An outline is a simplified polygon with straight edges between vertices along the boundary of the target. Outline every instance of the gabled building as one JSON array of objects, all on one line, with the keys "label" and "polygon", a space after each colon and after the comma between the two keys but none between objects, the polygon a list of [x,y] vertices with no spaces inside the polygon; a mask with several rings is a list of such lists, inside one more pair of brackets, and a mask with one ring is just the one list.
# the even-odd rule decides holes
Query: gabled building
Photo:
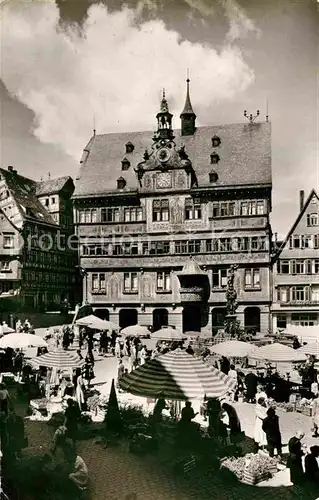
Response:
[{"label": "gabled building", "polygon": [[300,191],[300,210],[296,220],[274,258],[273,281],[274,290],[273,294],[272,315],[273,331],[280,329],[293,330],[293,326],[298,328],[299,335],[302,327],[319,325],[319,200],[317,192],[313,189],[306,201],[304,203],[304,191]]},{"label": "gabled building", "polygon": [[109,318],[122,327],[137,323],[158,328],[169,323],[186,331],[195,331],[210,335],[224,325],[226,299],[227,269],[232,264],[238,264],[236,283],[238,294],[238,317],[245,328],[266,332],[270,325],[270,250],[271,232],[269,222],[272,183],[271,166],[270,123],[252,123],[197,127],[189,93],[188,81],[185,107],[180,116],[182,128],[173,131],[173,118],[164,94],[156,117],[157,131],[134,132],[93,135],[84,151],[73,197],[74,202],[76,233],[79,239],[81,267],[85,270],[84,297],[102,317]]},{"label": "gabled building", "polygon": [[76,242],[70,243],[73,232],[73,211],[71,199],[74,189],[74,185],[70,176],[39,183],[21,175],[11,167],[7,169],[0,168],[0,299],[11,297],[11,303],[5,301],[5,308],[15,310],[23,309],[32,310],[59,309],[62,301],[66,299],[73,304],[75,300],[74,289],[77,282],[77,271],[75,267],[77,263],[77,251]]}]

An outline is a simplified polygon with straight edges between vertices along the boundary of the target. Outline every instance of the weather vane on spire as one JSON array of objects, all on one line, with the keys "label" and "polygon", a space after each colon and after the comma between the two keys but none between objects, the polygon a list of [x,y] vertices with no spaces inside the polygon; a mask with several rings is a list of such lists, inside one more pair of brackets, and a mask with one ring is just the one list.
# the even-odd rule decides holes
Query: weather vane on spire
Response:
[{"label": "weather vane on spire", "polygon": [[169,112],[167,100],[166,99],[165,88],[163,88],[163,93],[160,109],[161,112]]}]

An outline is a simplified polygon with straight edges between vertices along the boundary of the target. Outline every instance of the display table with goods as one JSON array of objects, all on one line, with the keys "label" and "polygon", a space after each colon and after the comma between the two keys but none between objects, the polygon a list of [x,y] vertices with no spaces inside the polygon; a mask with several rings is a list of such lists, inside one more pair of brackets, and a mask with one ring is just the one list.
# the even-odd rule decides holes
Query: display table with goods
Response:
[{"label": "display table with goods", "polygon": [[292,412],[296,410],[296,403],[288,402],[277,402],[271,405],[272,406],[277,409],[275,410],[280,410],[286,412]]},{"label": "display table with goods", "polygon": [[237,458],[233,457],[224,459],[221,463],[221,467],[227,469],[235,475],[238,480],[246,484],[255,485],[272,477],[278,470],[278,460],[262,454],[252,454],[252,453],[242,457]]},{"label": "display table with goods", "polygon": [[312,416],[312,400],[309,400],[304,398],[302,399],[296,403],[296,411],[310,417]]}]

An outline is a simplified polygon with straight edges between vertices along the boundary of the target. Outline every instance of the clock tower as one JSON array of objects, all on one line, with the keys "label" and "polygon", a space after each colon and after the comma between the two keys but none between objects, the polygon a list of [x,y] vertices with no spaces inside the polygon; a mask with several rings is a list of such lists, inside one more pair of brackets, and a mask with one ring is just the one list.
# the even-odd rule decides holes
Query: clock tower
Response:
[{"label": "clock tower", "polygon": [[183,145],[178,151],[174,140],[174,135],[172,127],[172,120],[173,116],[169,111],[168,103],[165,96],[165,92],[163,89],[163,95],[160,106],[160,111],[156,114],[157,122],[157,130],[153,137],[152,152],[145,151],[144,156],[144,161],[140,162],[135,170],[142,190],[149,191],[153,189],[177,189],[175,188],[189,189],[197,183],[197,179],[190,160]]}]

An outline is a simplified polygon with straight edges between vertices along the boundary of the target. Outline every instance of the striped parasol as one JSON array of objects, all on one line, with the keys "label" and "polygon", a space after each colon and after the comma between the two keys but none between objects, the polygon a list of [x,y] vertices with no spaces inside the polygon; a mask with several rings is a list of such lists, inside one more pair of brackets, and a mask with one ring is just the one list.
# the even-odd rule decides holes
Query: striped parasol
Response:
[{"label": "striped parasol", "polygon": [[211,398],[221,397],[234,388],[237,382],[231,379],[221,372],[203,362],[201,358],[197,358],[179,349],[177,349],[147,362],[143,365],[130,373],[123,376],[119,382],[120,388],[125,391],[135,395],[153,398],[162,397],[166,399],[177,400],[204,399],[204,397]]},{"label": "striped parasol", "polygon": [[304,345],[298,349],[298,353],[303,353],[307,355],[312,355],[316,357],[317,358],[319,358],[319,343],[314,340],[311,340],[310,342]]},{"label": "striped parasol", "polygon": [[299,352],[299,350],[295,350],[288,346],[278,343],[273,343],[256,348],[249,357],[255,360],[266,360],[272,362],[292,362],[305,361],[307,358],[303,352]]},{"label": "striped parasol", "polygon": [[81,361],[77,354],[73,352],[69,352],[61,349],[56,349],[40,356],[31,359],[30,361],[33,365],[38,366],[42,366],[50,368],[55,368],[59,370],[68,369],[74,369],[82,366],[86,362],[82,359]]}]

